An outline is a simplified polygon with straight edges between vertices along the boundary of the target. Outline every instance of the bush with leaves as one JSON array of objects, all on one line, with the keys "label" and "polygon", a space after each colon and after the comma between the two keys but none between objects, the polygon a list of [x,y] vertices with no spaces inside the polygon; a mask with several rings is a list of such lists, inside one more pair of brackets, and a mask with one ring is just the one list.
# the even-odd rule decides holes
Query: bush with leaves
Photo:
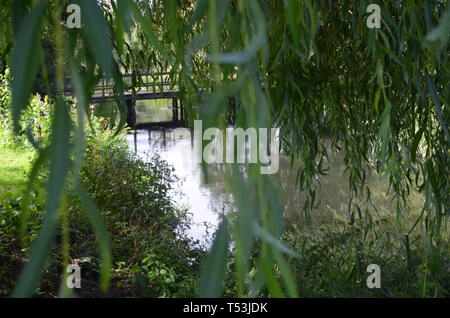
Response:
[{"label": "bush with leaves", "polygon": [[[357,220],[353,225],[341,220],[330,220],[325,224],[305,226],[294,225],[284,234],[284,240],[302,257],[290,261],[302,297],[450,297],[450,257],[448,253],[450,242],[442,240],[441,245],[437,248],[429,244],[425,233],[417,229],[407,235],[400,230],[393,217],[387,216],[369,223]],[[381,288],[369,289],[365,283],[370,273],[366,272],[369,264],[376,264],[380,266],[381,274]]]},{"label": "bush with leaves", "polygon": [[9,69],[6,69],[5,73],[0,75],[0,146],[15,147],[31,147],[28,141],[27,134],[31,136],[31,140],[43,146],[47,145],[49,141],[51,121],[52,104],[48,97],[49,96],[32,95],[27,106],[23,112],[20,122],[20,131],[17,133],[13,133],[10,109],[11,101],[10,74]]},{"label": "bush with leaves", "polygon": [[[145,161],[129,151],[122,135],[113,139],[111,132],[106,131],[88,137],[88,141],[85,162],[80,175],[81,183],[91,194],[103,216],[111,240],[113,261],[132,271],[119,271],[122,276],[122,285],[135,280],[134,276],[145,275],[148,280],[147,288],[141,287],[144,296],[160,297],[193,295],[200,262],[204,252],[198,243],[185,236],[184,230],[189,227],[189,221],[185,210],[177,208],[173,201],[174,187],[177,183],[177,178],[173,173],[173,168],[157,156],[149,157]],[[84,258],[96,250],[95,239],[86,244],[74,247]],[[83,218],[82,209],[78,207],[74,215],[78,221],[72,221],[77,224],[84,223],[83,230],[89,229],[88,221]],[[77,231],[73,239],[73,244],[84,241],[87,234]],[[159,264],[162,268],[156,268],[153,264]],[[165,269],[164,274],[159,270]]]},{"label": "bush with leaves", "polygon": [[[167,163],[156,156],[145,161],[129,151],[122,134],[115,137],[111,131],[94,130],[89,133],[85,163],[82,167],[80,176],[82,185],[90,191],[104,220],[111,244],[112,260],[112,278],[114,285],[108,296],[138,296],[159,297],[180,296],[187,297],[195,294],[197,278],[204,251],[197,242],[184,235],[185,229],[189,227],[189,221],[185,210],[176,207],[172,198],[177,180],[173,173],[173,169]],[[3,287],[0,291],[0,296],[7,296],[11,293],[18,276],[18,270],[25,259],[26,255],[42,227],[45,203],[43,186],[48,175],[48,170],[44,167],[38,171],[36,182],[26,203],[22,193],[25,189],[0,195],[0,258],[2,265],[0,272],[0,281]],[[96,237],[84,212],[84,206],[77,197],[73,196],[74,190],[69,188],[67,192],[68,234],[70,244],[69,257],[81,266],[83,273],[83,282],[88,288],[82,289],[79,295],[95,297],[102,295],[98,287],[100,271],[100,256],[97,246]],[[64,254],[60,252],[64,243],[64,228],[60,226],[57,230],[55,243],[52,247],[49,265],[38,290],[38,296],[53,296],[59,294],[58,277],[64,269]],[[21,219],[26,209],[28,215],[24,234]]]}]

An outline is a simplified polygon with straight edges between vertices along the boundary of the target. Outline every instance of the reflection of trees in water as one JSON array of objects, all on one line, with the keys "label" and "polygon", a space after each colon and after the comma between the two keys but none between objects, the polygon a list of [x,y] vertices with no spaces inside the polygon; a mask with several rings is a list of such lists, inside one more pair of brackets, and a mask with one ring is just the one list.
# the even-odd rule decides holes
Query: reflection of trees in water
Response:
[{"label": "reflection of trees in water", "polygon": [[148,143],[151,150],[161,151],[166,150],[171,148],[181,139],[189,139],[189,137],[186,133],[182,134],[176,132],[180,132],[182,130],[175,130],[171,128],[160,127],[156,127],[151,129],[147,129]]},{"label": "reflection of trees in water", "polygon": [[[199,171],[198,176],[195,175],[195,171],[189,171],[187,176],[192,178],[199,177],[199,191],[207,191],[208,193],[209,202],[205,202],[208,206],[209,210],[218,214],[225,213],[230,209],[232,200],[229,194],[226,193],[223,178],[224,169],[223,165],[209,164],[206,172],[199,164],[196,168],[194,163],[190,162],[189,167],[190,169]],[[148,143],[151,150],[156,152],[174,150],[176,144],[182,140],[190,143],[190,153],[183,153],[181,147],[180,150],[175,150],[179,156],[191,156],[193,149],[193,141],[191,138],[192,135],[187,128],[166,128],[162,127],[157,129],[151,129],[147,130],[148,138]]]},{"label": "reflection of trees in water", "polygon": [[[388,188],[388,182],[380,176],[376,174],[370,174],[366,177],[366,181],[363,190],[360,194],[352,196],[349,186],[349,175],[342,154],[338,153],[330,153],[329,168],[326,175],[319,175],[316,180],[318,185],[316,192],[316,197],[319,202],[317,208],[311,213],[316,213],[319,217],[336,216],[350,219],[350,213],[356,209],[363,211],[362,215],[386,215],[394,211],[396,202],[386,195]],[[297,173],[300,163],[296,161],[291,168],[290,158],[283,156],[280,159],[280,167],[279,174],[274,176],[273,181],[279,190],[280,200],[285,209],[285,215],[289,218],[304,218],[301,212],[306,200],[306,193],[302,192],[296,185],[296,179]],[[420,210],[421,197],[418,193],[414,193],[411,197],[412,209]],[[352,203],[349,211],[349,202],[352,198]],[[367,195],[370,190],[370,196]]]},{"label": "reflection of trees in water", "polygon": [[[345,207],[349,197],[348,184],[348,179],[343,173],[343,165],[335,163],[330,168],[327,175],[320,175],[315,181],[316,186],[317,209],[314,210],[318,213],[327,213],[331,210],[340,211]],[[279,191],[280,199],[281,203],[285,210],[285,214],[289,216],[298,217],[302,216],[302,210],[306,202],[306,193],[301,190],[296,184],[297,174],[300,164],[297,160],[292,166],[289,158],[282,156],[280,159],[280,167],[279,174],[275,175],[272,179]]]},{"label": "reflection of trees in water", "polygon": [[206,189],[211,193],[210,197],[209,208],[214,212],[220,214],[228,213],[234,209],[234,205],[232,197],[229,193],[227,193],[225,188],[224,173],[224,164],[209,164],[206,169],[200,169],[201,177],[201,187]]},{"label": "reflection of trees in water", "polygon": [[137,122],[140,123],[163,122],[168,122],[172,120],[172,112],[170,108],[171,107],[171,99],[158,99],[156,100],[139,100],[136,102],[137,118]]},{"label": "reflection of trees in water", "polygon": [[[342,154],[329,152],[329,169],[326,175],[319,175],[314,182],[317,184],[316,195],[318,206],[313,212],[320,216],[339,215],[343,217],[348,217],[348,204],[351,197],[348,174],[345,170],[345,165]],[[218,214],[227,213],[235,209],[232,195],[226,193],[225,188],[224,174],[225,164],[209,164],[205,167],[190,162],[188,168],[194,171],[187,171],[187,176],[191,178],[199,178],[199,191],[205,192],[208,199],[205,203],[208,210]],[[281,155],[280,160],[280,168],[277,174],[269,176],[276,187],[280,196],[280,202],[284,210],[284,214],[289,218],[302,218],[302,210],[306,201],[306,193],[301,191],[296,184],[297,173],[300,163],[295,160],[292,168],[289,157]],[[169,151],[175,151],[176,156],[191,156],[193,151],[193,140],[189,130],[166,128],[161,127],[153,129],[147,131],[150,150],[154,152]],[[365,189],[361,195],[353,198],[352,202],[367,213],[386,213],[393,209],[395,202],[390,201],[386,195],[387,185],[376,175],[369,175],[366,180]],[[248,179],[248,164],[238,164],[243,178]],[[186,141],[191,147],[176,149],[176,144],[181,140]],[[367,200],[367,189],[370,190],[370,200]]]}]

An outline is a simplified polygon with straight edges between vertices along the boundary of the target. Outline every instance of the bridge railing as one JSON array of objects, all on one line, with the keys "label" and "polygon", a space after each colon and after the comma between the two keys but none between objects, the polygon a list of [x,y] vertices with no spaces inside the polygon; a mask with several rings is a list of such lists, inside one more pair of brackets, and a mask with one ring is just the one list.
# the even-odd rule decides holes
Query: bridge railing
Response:
[{"label": "bridge railing", "polygon": [[[125,95],[132,95],[133,89],[137,92],[141,92],[143,91],[155,93],[161,93],[173,90],[177,90],[178,88],[170,79],[170,73],[166,72],[162,72],[160,73],[149,73],[127,74],[122,75],[125,86]],[[112,79],[102,78],[94,89],[92,99],[106,100],[114,95],[114,80]],[[73,89],[70,84],[70,79],[66,77],[65,94],[67,96],[73,96]],[[132,83],[134,78],[134,84]]]}]

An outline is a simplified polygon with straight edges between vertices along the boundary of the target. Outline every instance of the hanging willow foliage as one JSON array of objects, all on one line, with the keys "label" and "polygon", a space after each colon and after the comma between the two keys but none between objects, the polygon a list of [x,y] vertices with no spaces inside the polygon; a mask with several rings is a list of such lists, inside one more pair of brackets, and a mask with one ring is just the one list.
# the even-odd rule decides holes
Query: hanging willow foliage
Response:
[{"label": "hanging willow foliage", "polygon": [[[88,112],[88,101],[95,85],[102,77],[113,79],[121,121],[117,129],[123,128],[126,116],[123,99],[124,83],[119,73],[168,70],[180,89],[183,102],[187,109],[189,123],[201,117],[204,127],[226,127],[228,97],[235,96],[238,102],[236,125],[243,127],[280,127],[283,151],[301,164],[297,172],[297,185],[307,197],[303,212],[310,214],[316,203],[317,176],[325,173],[326,145],[330,140],[334,149],[343,153],[349,174],[349,186],[353,196],[370,190],[365,185],[365,177],[372,168],[389,176],[391,194],[397,201],[398,215],[408,210],[408,194],[415,190],[421,191],[425,198],[420,224],[425,226],[431,244],[437,244],[450,212],[449,107],[449,54],[450,8],[444,0],[405,1],[295,0],[234,0],[212,1],[207,0],[101,1],[83,0],[73,1],[81,6],[82,29],[64,29],[59,20],[67,1],[57,0],[23,1],[4,1],[1,25],[13,25],[14,38],[2,32],[0,46],[3,55],[14,44],[12,59],[13,117],[17,130],[21,112],[26,108],[37,71],[44,69],[42,43],[44,38],[53,38],[57,57],[56,82],[63,83],[65,74],[71,77],[77,99],[77,120],[71,122],[60,84],[56,92],[51,145],[41,151],[35,167],[49,162],[46,214],[40,235],[35,243],[16,289],[15,296],[31,296],[37,286],[54,237],[66,184],[73,181],[99,239],[102,253],[102,287],[108,287],[111,259],[107,233],[94,203],[78,183],[78,174],[84,146],[84,114]],[[225,273],[230,240],[234,240],[236,255],[236,275],[239,296],[255,296],[265,287],[274,297],[298,295],[286,257],[301,257],[280,242],[283,231],[282,209],[275,189],[267,177],[259,174],[259,164],[253,164],[246,178],[230,165],[225,168],[227,186],[235,195],[238,209],[235,222],[222,221],[201,278],[200,296],[220,296]],[[366,27],[367,7],[370,3],[380,4],[383,24],[379,30]],[[248,281],[249,259],[256,238],[260,242],[256,276]],[[281,274],[281,282],[275,272],[275,263]],[[78,72],[82,65],[85,71],[82,78]],[[31,143],[39,147],[29,133]]]}]

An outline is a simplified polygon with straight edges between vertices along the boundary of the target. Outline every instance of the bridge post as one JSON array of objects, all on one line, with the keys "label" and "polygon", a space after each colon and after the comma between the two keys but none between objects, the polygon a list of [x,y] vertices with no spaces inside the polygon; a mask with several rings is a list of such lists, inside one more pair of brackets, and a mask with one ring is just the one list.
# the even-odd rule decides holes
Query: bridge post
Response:
[{"label": "bridge post", "polygon": [[237,110],[237,105],[236,98],[233,96],[232,96],[228,98],[229,103],[229,107],[227,117],[228,115],[228,120],[230,124],[234,124],[236,120]]},{"label": "bridge post", "polygon": [[178,101],[176,97],[174,98],[172,98],[172,104],[173,116],[172,120],[175,122],[178,122],[179,118],[178,117]]},{"label": "bridge post", "polygon": [[182,103],[181,102],[180,100],[180,113],[181,121],[184,122],[185,120],[186,115],[185,113],[185,109]]},{"label": "bridge post", "polygon": [[127,110],[127,125],[133,129],[137,128],[136,127],[137,121],[136,107],[136,103],[134,98],[130,98],[126,100]]}]

